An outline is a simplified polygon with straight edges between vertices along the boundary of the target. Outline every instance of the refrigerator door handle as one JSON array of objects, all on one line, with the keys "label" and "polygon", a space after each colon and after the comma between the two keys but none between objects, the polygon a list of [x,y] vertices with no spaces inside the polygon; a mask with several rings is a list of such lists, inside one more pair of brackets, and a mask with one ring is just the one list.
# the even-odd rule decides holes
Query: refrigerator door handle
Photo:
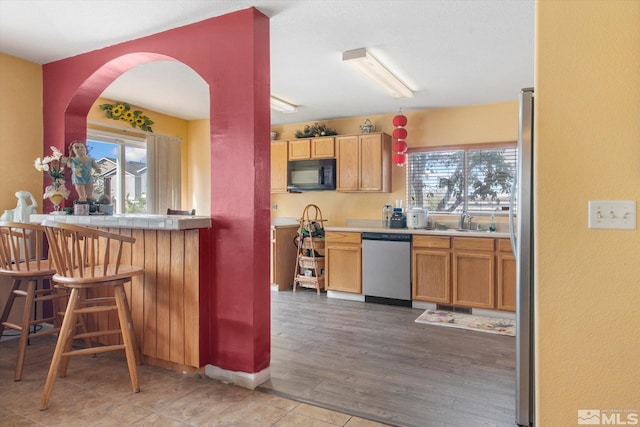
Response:
[{"label": "refrigerator door handle", "polygon": [[515,231],[515,223],[514,225],[515,217],[514,208],[515,204],[515,200],[517,188],[517,173],[516,173],[513,180],[511,187],[511,196],[509,202],[509,223],[510,241],[513,254],[517,263],[519,259],[519,256],[516,249],[517,244],[516,240]]}]

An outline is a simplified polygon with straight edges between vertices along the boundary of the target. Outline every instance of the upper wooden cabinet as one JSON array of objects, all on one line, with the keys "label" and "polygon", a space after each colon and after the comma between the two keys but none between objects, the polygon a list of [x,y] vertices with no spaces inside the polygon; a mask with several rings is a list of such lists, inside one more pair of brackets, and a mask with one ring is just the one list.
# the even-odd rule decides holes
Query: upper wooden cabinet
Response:
[{"label": "upper wooden cabinet", "polygon": [[353,192],[391,192],[391,136],[383,133],[372,133],[368,134],[341,136],[336,137],[337,179],[336,191]]},{"label": "upper wooden cabinet", "polygon": [[316,159],[335,158],[335,137],[320,137],[318,138],[310,138],[291,140],[289,142],[288,160],[303,160]]},{"label": "upper wooden cabinet", "polygon": [[288,146],[287,141],[273,141],[271,144],[271,193],[283,193],[287,192],[287,164]]}]

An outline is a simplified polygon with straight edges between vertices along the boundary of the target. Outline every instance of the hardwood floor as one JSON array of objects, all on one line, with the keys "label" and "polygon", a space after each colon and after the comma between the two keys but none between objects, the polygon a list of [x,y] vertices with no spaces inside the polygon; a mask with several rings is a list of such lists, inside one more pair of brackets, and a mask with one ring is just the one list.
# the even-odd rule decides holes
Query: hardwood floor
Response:
[{"label": "hardwood floor", "polygon": [[391,425],[428,427],[515,426],[515,337],[414,323],[423,310],[326,298],[326,294],[317,295],[313,289],[296,291],[272,292],[272,322],[271,379],[260,386],[261,390]]}]

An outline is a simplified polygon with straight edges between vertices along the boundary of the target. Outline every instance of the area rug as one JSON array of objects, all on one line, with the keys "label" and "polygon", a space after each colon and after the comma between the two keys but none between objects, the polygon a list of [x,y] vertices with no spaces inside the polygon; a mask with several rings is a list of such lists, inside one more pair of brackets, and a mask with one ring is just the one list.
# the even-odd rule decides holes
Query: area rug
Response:
[{"label": "area rug", "polygon": [[509,319],[485,317],[468,314],[439,310],[427,310],[414,321],[414,322],[442,326],[471,330],[503,335],[515,336],[516,332],[516,324],[515,320]]}]

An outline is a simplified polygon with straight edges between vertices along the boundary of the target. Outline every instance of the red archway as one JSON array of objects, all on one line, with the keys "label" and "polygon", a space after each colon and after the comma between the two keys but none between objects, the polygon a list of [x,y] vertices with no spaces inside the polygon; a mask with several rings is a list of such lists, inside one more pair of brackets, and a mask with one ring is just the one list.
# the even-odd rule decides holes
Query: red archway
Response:
[{"label": "red archway", "polygon": [[86,116],[91,106],[106,87],[124,72],[141,63],[158,60],[177,60],[189,66],[209,84],[211,135],[211,203],[212,229],[202,232],[201,236],[208,244],[201,254],[200,291],[200,361],[226,370],[255,373],[268,368],[270,359],[269,212],[270,119],[269,98],[269,19],[254,7],[44,65],[43,72],[44,147],[55,146],[63,150],[69,141],[86,138]]}]

